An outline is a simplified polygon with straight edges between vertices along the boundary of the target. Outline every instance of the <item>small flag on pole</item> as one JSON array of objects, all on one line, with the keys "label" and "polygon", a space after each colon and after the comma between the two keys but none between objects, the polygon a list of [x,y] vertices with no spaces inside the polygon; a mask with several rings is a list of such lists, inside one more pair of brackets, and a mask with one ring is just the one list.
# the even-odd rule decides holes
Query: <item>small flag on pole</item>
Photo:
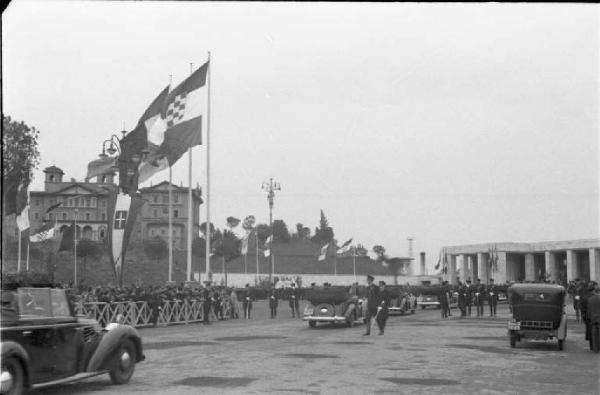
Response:
[{"label": "small flag on pole", "polygon": [[27,205],[16,218],[16,224],[20,231],[24,231],[30,227],[29,218],[29,205]]},{"label": "small flag on pole", "polygon": [[42,242],[54,238],[56,234],[56,223],[50,222],[45,224],[39,229],[38,229],[36,233],[30,236],[30,242]]},{"label": "small flag on pole", "polygon": [[318,258],[318,261],[322,261],[326,259],[327,252],[328,246],[329,248],[329,243],[328,243],[321,247],[320,254]]},{"label": "small flag on pole", "polygon": [[340,246],[337,251],[337,254],[343,254],[350,251],[352,248],[351,243],[353,239],[351,238]]},{"label": "small flag on pole", "polygon": [[264,254],[265,257],[269,257],[271,255],[271,251],[272,235],[271,235],[266,239],[265,243],[265,247]]},{"label": "small flag on pole", "polygon": [[86,181],[92,178],[106,173],[112,169],[117,168],[117,161],[115,157],[110,157],[106,156],[89,162],[87,170]]},{"label": "small flag on pole", "polygon": [[248,243],[249,237],[251,232],[247,232],[243,238],[242,237],[241,255],[247,255],[248,251]]},{"label": "small flag on pole", "polygon": [[438,270],[440,267],[442,259],[442,252],[440,249],[440,251],[437,263],[435,266],[435,270]]}]

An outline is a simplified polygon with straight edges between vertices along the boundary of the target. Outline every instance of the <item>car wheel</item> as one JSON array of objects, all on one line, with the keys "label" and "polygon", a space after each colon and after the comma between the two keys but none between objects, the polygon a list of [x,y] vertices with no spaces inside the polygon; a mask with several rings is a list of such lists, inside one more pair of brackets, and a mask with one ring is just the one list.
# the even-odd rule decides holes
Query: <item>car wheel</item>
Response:
[{"label": "car wheel", "polygon": [[517,335],[513,334],[511,334],[510,337],[510,346],[511,348],[515,348],[517,339]]},{"label": "car wheel", "polygon": [[110,377],[113,384],[124,384],[128,382],[134,373],[136,361],[136,350],[135,346],[131,340],[127,339],[120,346],[117,353],[113,368],[109,372]]},{"label": "car wheel", "polygon": [[317,323],[316,321],[308,321],[309,327],[311,328],[315,328]]},{"label": "car wheel", "polygon": [[25,390],[24,375],[24,370],[19,360],[13,357],[8,357],[2,361],[1,379],[1,384],[0,386],[2,394],[13,395],[23,395]]},{"label": "car wheel", "polygon": [[561,352],[564,348],[564,340],[559,339],[558,342],[558,347],[560,351],[561,349]]}]

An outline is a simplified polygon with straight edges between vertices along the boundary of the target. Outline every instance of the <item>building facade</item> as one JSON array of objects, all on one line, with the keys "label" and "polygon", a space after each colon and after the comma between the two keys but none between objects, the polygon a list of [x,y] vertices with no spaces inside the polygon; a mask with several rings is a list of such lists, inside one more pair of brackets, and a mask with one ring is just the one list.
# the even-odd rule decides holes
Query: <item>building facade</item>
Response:
[{"label": "building facade", "polygon": [[600,282],[600,239],[583,239],[581,240],[559,241],[528,243],[490,243],[470,245],[443,247],[445,267],[444,279],[454,284],[458,281],[474,280],[478,278],[486,285],[492,277],[496,284],[525,281],[530,282],[548,281],[564,284],[576,279],[591,280]]},{"label": "building facade", "polygon": [[[109,211],[108,211],[109,201],[118,188],[114,181],[115,173],[111,172],[96,177],[94,182],[80,182],[73,180],[63,181],[64,172],[55,165],[44,169],[45,176],[44,191],[30,191],[30,229],[33,233],[48,221],[56,221],[61,231],[76,221],[77,240],[84,238],[95,241],[103,241],[107,236]],[[169,193],[169,182],[164,182],[140,190],[144,202],[137,219],[130,240],[134,242],[158,236],[168,241]],[[171,184],[173,236],[173,245],[175,249],[185,249],[187,244],[187,234],[189,211],[188,205],[189,197],[189,189]],[[200,188],[198,186],[192,190],[192,237],[198,235],[200,206],[202,201]],[[16,232],[16,228],[13,224],[12,234]]]}]

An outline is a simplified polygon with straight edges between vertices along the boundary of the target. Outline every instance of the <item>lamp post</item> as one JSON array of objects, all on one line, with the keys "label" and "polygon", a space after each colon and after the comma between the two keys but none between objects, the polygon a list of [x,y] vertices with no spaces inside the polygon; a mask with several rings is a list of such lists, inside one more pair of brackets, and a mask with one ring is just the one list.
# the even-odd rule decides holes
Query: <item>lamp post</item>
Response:
[{"label": "lamp post", "polygon": [[76,290],[78,285],[77,266],[77,224],[78,214],[78,210],[77,207],[74,211],[74,227],[73,232],[74,254],[74,286]]},{"label": "lamp post", "polygon": [[[275,191],[280,191],[281,187],[279,183],[274,181],[272,177],[271,177],[269,182],[263,182],[262,188],[267,194],[267,198],[269,205],[269,224],[271,232],[271,235],[273,235],[273,227],[272,229],[273,223],[272,214],[274,203]],[[271,270],[269,279],[272,284],[274,273],[274,255],[272,250],[270,255],[271,261]],[[274,238],[273,236],[271,243],[273,243]]]}]

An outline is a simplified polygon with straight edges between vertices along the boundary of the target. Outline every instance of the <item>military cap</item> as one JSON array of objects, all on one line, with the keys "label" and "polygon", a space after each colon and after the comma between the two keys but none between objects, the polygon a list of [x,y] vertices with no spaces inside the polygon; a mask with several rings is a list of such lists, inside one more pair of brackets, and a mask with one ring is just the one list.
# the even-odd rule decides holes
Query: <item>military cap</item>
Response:
[{"label": "military cap", "polygon": [[374,279],[374,277],[373,276],[369,274],[368,276],[367,274],[367,280],[373,281]]}]

